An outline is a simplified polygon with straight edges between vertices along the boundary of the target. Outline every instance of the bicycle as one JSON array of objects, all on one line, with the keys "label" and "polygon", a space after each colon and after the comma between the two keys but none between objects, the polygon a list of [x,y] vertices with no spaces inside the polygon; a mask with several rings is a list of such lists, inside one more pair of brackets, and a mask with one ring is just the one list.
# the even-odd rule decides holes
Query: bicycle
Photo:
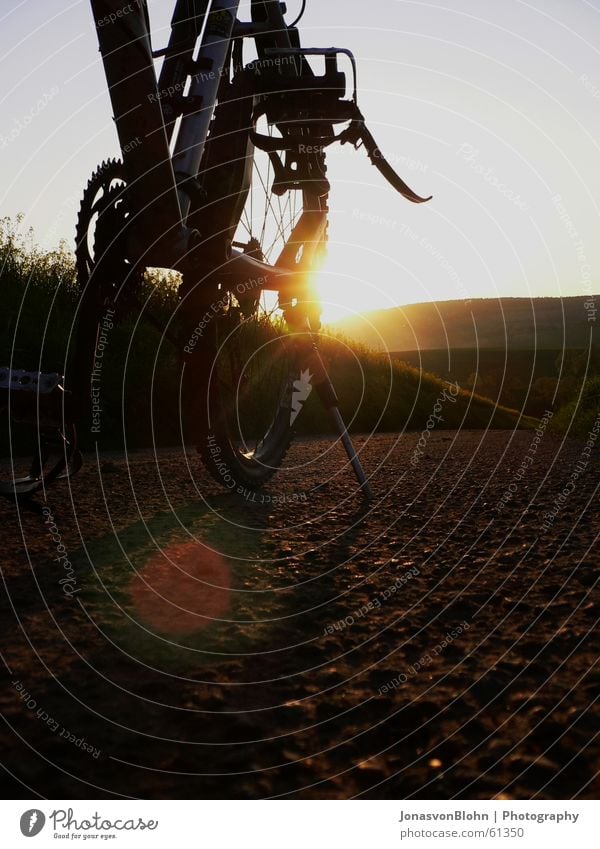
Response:
[{"label": "bicycle", "polygon": [[[176,0],[167,47],[152,51],[147,0],[90,0],[123,159],[105,162],[94,172],[83,195],[76,233],[76,263],[79,291],[76,356],[66,377],[11,370],[0,373],[0,390],[14,417],[36,422],[40,436],[29,476],[1,483],[2,494],[27,497],[58,479],[71,477],[81,466],[75,423],[89,414],[99,327],[107,308],[114,316],[140,306],[135,291],[147,266],[172,268],[182,273],[178,330],[159,328],[178,351],[182,441],[194,441],[211,476],[230,489],[253,490],[264,485],[282,464],[304,402],[313,388],[331,415],[365,496],[372,497],[369,485],[339,411],[338,400],[318,350],[320,307],[310,277],[326,250],[329,188],[325,151],[335,143],[364,146],[372,163],[399,193],[416,204],[430,199],[415,194],[386,161],[365,123],[357,101],[357,68],[352,52],[343,48],[302,48],[297,25],[305,10],[305,0],[295,21],[287,25],[285,4],[271,0],[251,0],[251,21],[237,20],[239,0]],[[310,57],[323,57],[324,74],[314,72]],[[340,66],[342,59],[350,64],[352,83]],[[253,42],[255,55],[247,62],[243,52]],[[154,65],[159,58],[163,63],[158,79]]]}]

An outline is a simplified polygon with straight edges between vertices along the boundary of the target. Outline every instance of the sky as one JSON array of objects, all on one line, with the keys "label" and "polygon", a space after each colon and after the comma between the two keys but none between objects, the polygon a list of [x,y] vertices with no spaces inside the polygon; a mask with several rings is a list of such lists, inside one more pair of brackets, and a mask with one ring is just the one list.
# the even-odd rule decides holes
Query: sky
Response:
[{"label": "sky", "polygon": [[[303,45],[349,47],[358,60],[359,105],[382,151],[417,193],[434,196],[430,203],[413,206],[394,191],[370,164],[364,151],[337,146],[329,150],[329,174],[332,183],[329,255],[319,279],[327,319],[361,311],[423,301],[498,296],[553,296],[598,293],[600,258],[600,0],[453,0],[447,3],[418,0],[310,0],[300,28]],[[79,199],[90,173],[102,160],[119,153],[88,0],[15,0],[0,10],[0,57],[3,85],[0,101],[0,217],[25,213],[23,227],[33,226],[37,243],[51,249],[63,238],[71,248]],[[166,44],[172,3],[161,0],[149,0],[154,47]],[[289,18],[296,15],[300,0],[288,0]],[[248,18],[247,6],[241,4],[240,19]]]}]

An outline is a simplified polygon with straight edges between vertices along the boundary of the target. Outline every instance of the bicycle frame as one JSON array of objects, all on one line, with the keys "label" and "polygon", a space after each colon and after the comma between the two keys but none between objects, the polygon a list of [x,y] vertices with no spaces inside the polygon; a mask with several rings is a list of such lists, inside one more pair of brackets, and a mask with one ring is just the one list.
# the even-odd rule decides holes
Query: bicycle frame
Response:
[{"label": "bicycle frame", "polygon": [[[147,266],[171,267],[183,272],[182,300],[192,293],[192,308],[184,310],[191,321],[209,294],[222,289],[238,300],[250,280],[253,294],[274,289],[289,328],[302,339],[305,363],[324,406],[329,410],[365,496],[371,492],[340,415],[337,398],[317,349],[318,316],[308,282],[316,252],[326,239],[329,184],[325,176],[325,148],[334,142],[363,145],[372,163],[398,192],[415,204],[431,199],[417,196],[386,161],[366,126],[356,100],[356,66],[350,50],[301,48],[296,28],[285,25],[282,4],[274,0],[251,0],[252,22],[237,21],[239,0],[176,0],[167,47],[152,52],[147,0],[90,0],[123,160],[103,163],[87,185],[77,227],[78,280],[81,290],[77,334],[77,350],[66,381],[61,376],[6,369],[0,375],[0,400],[21,420],[36,423],[40,436],[29,476],[0,483],[0,494],[27,497],[54,480],[74,474],[81,465],[74,422],[82,417],[89,389],[100,308],[123,291],[127,294],[136,275]],[[235,243],[235,232],[248,191],[248,171],[256,148],[268,154],[274,173],[272,195],[302,190],[302,213],[284,239],[281,251],[274,263],[266,263],[259,243],[250,229],[247,242]],[[92,259],[86,247],[94,214],[102,220],[103,201],[112,215],[111,243],[102,242],[102,253]],[[215,190],[204,191],[212,167],[231,192],[218,197],[226,201],[211,226],[209,209]],[[353,95],[346,99],[346,76],[337,69],[337,54],[349,57],[354,73]],[[233,123],[234,159],[227,144],[220,146],[228,132],[209,132],[216,106],[215,122]],[[259,64],[242,67],[244,38],[254,38]],[[316,54],[325,58],[325,76],[316,76],[305,57]],[[260,135],[256,127],[261,116],[280,131],[281,137]],[[230,120],[231,104],[244,103],[244,111]],[[158,80],[153,60],[165,59]],[[47,471],[52,451],[59,453],[59,460]],[[335,123],[349,124],[338,136],[333,129]],[[122,188],[109,188],[114,178]]]},{"label": "bicycle frame", "polygon": [[[267,2],[268,19],[264,24],[236,22],[239,0],[177,0],[171,25],[171,34],[167,47],[153,53],[151,49],[146,0],[137,0],[123,8],[122,0],[91,0],[92,7],[133,207],[132,247],[136,256],[143,257],[143,264],[179,268],[197,247],[201,236],[187,225],[193,193],[222,77],[229,73],[232,38],[271,36],[281,51],[289,51],[292,46],[279,3]],[[260,264],[234,251],[232,257],[242,268],[234,277],[264,276],[263,288],[281,289],[282,284],[272,265]],[[301,217],[289,241],[318,242],[322,235],[325,216],[307,213]],[[164,55],[164,64],[158,81],[154,69],[154,58]],[[279,270],[285,269],[291,250],[280,257],[276,265]],[[293,74],[295,65],[289,62],[282,68]],[[310,255],[308,251],[303,266],[307,268]]]},{"label": "bicycle frame", "polygon": [[[122,0],[91,0],[107,80],[129,188],[132,218],[129,246],[134,263],[188,269],[194,253],[201,253],[203,234],[188,225],[193,199],[199,188],[197,179],[222,79],[229,74],[234,42],[254,37],[259,56],[267,54],[279,64],[280,91],[295,91],[293,78],[303,74],[298,91],[310,89],[310,69],[305,56],[322,54],[334,90],[345,83],[345,76],[337,71],[336,54],[345,54],[352,63],[354,82],[352,99],[343,104],[337,120],[352,122],[345,132],[336,137],[332,131],[324,144],[335,142],[363,143],[372,162],[398,191],[416,204],[428,199],[416,195],[388,165],[366,127],[356,103],[356,69],[353,55],[347,49],[302,49],[295,29],[286,27],[281,4],[275,0],[252,0],[251,8],[266,12],[266,19],[243,23],[236,20],[240,0],[176,0],[169,41],[166,48],[153,52],[151,48],[147,0],[135,0],[122,7]],[[293,283],[283,272],[305,273],[310,270],[315,250],[325,232],[326,202],[305,210],[275,265],[260,262],[229,247],[221,257],[201,257],[203,267],[211,263],[216,267],[229,262],[228,273],[236,281],[261,277],[262,288],[288,292]],[[156,78],[154,58],[165,57],[160,77]],[[301,264],[294,258],[300,243],[305,246]],[[323,78],[313,78],[317,92]]]}]

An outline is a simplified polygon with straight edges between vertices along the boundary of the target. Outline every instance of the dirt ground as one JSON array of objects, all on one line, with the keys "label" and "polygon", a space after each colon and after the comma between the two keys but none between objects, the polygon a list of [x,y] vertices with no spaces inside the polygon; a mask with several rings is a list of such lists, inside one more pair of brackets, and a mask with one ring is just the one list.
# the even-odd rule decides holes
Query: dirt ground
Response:
[{"label": "dirt ground", "polygon": [[310,439],[293,445],[284,471],[255,499],[226,492],[206,476],[195,456],[173,451],[91,456],[71,485],[59,484],[30,508],[0,503],[4,589],[0,621],[3,680],[1,691],[4,798],[260,798],[594,798],[594,774],[600,760],[594,704],[600,690],[597,661],[597,495],[600,445],[583,455],[585,444],[544,433],[533,448],[534,432],[432,432],[423,453],[415,453],[419,433],[356,438],[377,498],[364,504],[338,443]]}]

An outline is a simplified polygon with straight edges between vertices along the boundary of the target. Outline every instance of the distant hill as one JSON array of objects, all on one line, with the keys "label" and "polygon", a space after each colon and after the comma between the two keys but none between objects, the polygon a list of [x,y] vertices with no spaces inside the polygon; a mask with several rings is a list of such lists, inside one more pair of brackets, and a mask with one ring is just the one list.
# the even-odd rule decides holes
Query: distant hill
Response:
[{"label": "distant hill", "polygon": [[495,348],[500,349],[541,349],[588,348],[591,326],[585,304],[590,300],[586,295],[561,298],[513,298],[460,300],[415,304],[383,310],[377,310],[358,316],[344,319],[330,325],[330,329],[337,331],[376,350],[395,352],[422,350]]}]

